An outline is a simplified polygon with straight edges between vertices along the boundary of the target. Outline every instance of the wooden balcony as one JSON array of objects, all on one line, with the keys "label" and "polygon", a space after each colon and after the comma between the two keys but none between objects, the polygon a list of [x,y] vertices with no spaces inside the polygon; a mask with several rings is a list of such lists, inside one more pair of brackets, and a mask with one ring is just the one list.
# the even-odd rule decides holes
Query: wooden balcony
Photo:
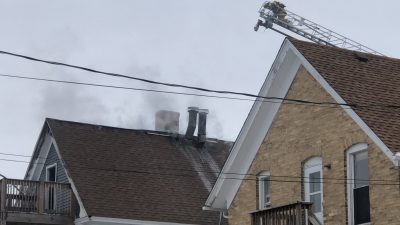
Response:
[{"label": "wooden balcony", "polygon": [[312,203],[306,202],[296,202],[294,203],[288,204],[276,207],[269,208],[264,210],[261,210],[251,213],[252,225],[311,225],[309,224],[315,225],[319,225],[318,220],[316,220],[311,211]]},{"label": "wooden balcony", "polygon": [[72,224],[74,212],[73,206],[75,206],[72,192],[69,184],[52,182],[34,181],[10,179],[2,179],[0,182],[0,225],[11,224]]}]

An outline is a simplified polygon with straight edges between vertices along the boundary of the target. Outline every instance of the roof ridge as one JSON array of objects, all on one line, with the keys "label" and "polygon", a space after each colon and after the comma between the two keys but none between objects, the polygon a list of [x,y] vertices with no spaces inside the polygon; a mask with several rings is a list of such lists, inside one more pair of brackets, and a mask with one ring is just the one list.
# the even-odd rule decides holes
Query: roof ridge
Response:
[{"label": "roof ridge", "polygon": [[[45,121],[50,127],[51,129],[51,122],[61,123],[65,123],[75,125],[85,126],[95,128],[95,127],[99,127],[107,129],[111,129],[125,131],[130,131],[139,133],[143,133],[148,135],[152,135],[171,136],[178,136],[179,138],[184,136],[184,134],[180,134],[180,133],[176,134],[170,133],[171,132],[152,130],[144,129],[136,129],[120,127],[90,123],[85,122],[81,122],[66,120],[57,119],[53,118],[45,117]],[[223,142],[232,142],[234,141],[227,140],[211,137],[207,137],[207,141],[210,142],[218,142],[216,143]]]},{"label": "roof ridge", "polygon": [[382,55],[378,55],[370,53],[362,52],[354,50],[347,49],[334,46],[323,45],[323,44],[313,42],[309,41],[302,40],[289,36],[285,38],[288,39],[291,43],[295,45],[296,49],[297,48],[294,42],[299,42],[303,44],[307,44],[316,46],[333,50],[337,51],[341,51],[356,54],[362,54],[366,56],[371,57],[378,58],[386,60],[392,60],[398,62],[400,62],[400,59],[393,57]]},{"label": "roof ridge", "polygon": [[45,118],[45,120],[46,122],[51,121],[59,123],[65,123],[79,125],[84,126],[99,127],[111,129],[122,130],[132,131],[145,132],[154,132],[162,134],[170,134],[170,133],[162,131],[153,130],[141,129],[136,129],[120,127],[113,126],[107,125],[97,124],[93,123],[83,122],[74,121],[57,119],[53,118],[48,118],[49,117]]}]

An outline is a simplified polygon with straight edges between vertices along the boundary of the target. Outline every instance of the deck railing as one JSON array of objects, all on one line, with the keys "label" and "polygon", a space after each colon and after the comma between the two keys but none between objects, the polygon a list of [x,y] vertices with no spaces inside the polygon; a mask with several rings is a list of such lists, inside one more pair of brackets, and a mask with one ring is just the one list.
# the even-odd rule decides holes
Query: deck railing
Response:
[{"label": "deck railing", "polygon": [[251,213],[252,225],[306,225],[308,222],[308,214],[311,209],[312,203],[304,202],[297,202],[289,204],[270,208],[263,210],[256,211]]},{"label": "deck railing", "polygon": [[52,182],[22,180],[10,179],[2,179],[0,188],[0,206],[1,208],[0,213],[3,218],[8,213],[15,213],[24,212],[29,213],[48,214],[71,215],[72,209],[72,192],[69,184]]}]

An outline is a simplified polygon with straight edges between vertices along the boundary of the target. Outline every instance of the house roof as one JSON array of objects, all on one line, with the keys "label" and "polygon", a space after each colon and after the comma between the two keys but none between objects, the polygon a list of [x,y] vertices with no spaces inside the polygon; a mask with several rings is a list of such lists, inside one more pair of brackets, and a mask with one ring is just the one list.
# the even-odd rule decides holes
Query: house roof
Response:
[{"label": "house roof", "polygon": [[172,137],[166,133],[151,131],[116,128],[50,119],[45,119],[57,144],[60,154],[81,198],[86,211],[89,216],[118,218],[140,220],[169,222],[189,224],[217,224],[219,219],[219,213],[201,210],[203,205],[229,152],[232,143],[218,140],[207,141],[204,147],[199,147],[180,136]]},{"label": "house roof", "polygon": [[[345,104],[372,105],[376,104],[385,105],[399,105],[400,95],[400,77],[400,60],[387,57],[368,54],[302,41],[291,38],[286,38],[282,45],[259,93],[260,96],[271,96],[284,99],[301,65],[305,67],[312,77],[319,82],[324,89],[331,95],[335,103]],[[254,159],[260,146],[272,124],[282,102],[255,101],[225,163],[218,179],[209,195],[205,204],[205,208],[211,210],[225,210],[229,208],[242,182],[240,179],[228,179],[234,174],[246,174]],[[348,114],[382,151],[390,160],[396,166],[400,165],[400,161],[393,153],[400,151],[400,141],[397,134],[400,130],[400,119],[399,114],[400,108],[371,107],[343,107],[344,111]]]},{"label": "house roof", "polygon": [[[298,40],[293,38],[289,38],[290,41],[307,60],[329,84],[348,104],[364,105],[400,105],[400,59],[363,53],[340,48],[327,46]],[[372,130],[388,147],[393,152],[400,152],[400,108],[374,107],[353,107],[355,111],[360,117]]]}]

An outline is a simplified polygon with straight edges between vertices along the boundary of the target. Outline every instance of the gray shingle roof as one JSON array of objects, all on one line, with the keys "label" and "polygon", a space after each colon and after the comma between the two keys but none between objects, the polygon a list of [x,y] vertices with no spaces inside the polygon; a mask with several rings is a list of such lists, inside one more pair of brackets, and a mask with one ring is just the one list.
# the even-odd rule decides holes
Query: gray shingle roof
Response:
[{"label": "gray shingle roof", "polygon": [[[228,155],[231,144],[230,142],[218,141],[208,142],[204,148],[197,147],[192,142],[180,137],[164,136],[163,133],[139,130],[126,129],[47,119],[48,124],[59,148],[60,153],[75,184],[84,206],[90,216],[108,217],[140,220],[159,221],[195,224],[217,224],[219,219],[219,213],[201,210],[210,189],[214,183],[218,174],[209,173],[214,170],[219,171]],[[194,170],[204,171],[200,174]]]}]

